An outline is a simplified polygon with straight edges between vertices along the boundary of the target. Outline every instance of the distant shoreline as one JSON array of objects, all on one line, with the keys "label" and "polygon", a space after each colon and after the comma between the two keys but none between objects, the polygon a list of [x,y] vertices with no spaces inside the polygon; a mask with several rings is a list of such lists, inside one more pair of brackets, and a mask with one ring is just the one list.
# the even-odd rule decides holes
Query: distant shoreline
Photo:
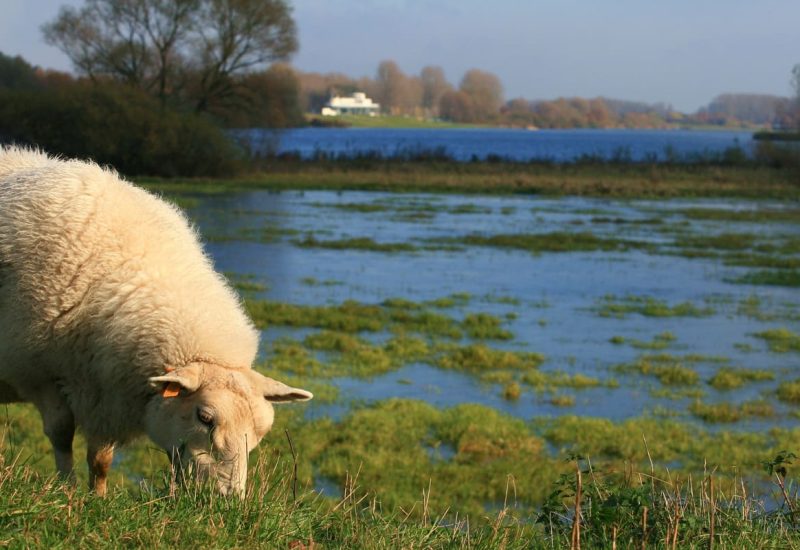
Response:
[{"label": "distant shoreline", "polygon": [[765,132],[764,127],[756,125],[736,126],[727,126],[704,124],[668,124],[661,126],[643,127],[633,127],[617,126],[599,127],[581,126],[554,128],[541,128],[523,124],[517,125],[480,123],[458,123],[412,116],[396,116],[384,115],[375,117],[352,115],[345,115],[325,117],[317,114],[306,114],[307,127],[326,128],[365,128],[388,129],[457,129],[461,128],[506,129],[514,129],[536,131],[559,130],[679,130],[706,131],[735,131],[759,133]]}]

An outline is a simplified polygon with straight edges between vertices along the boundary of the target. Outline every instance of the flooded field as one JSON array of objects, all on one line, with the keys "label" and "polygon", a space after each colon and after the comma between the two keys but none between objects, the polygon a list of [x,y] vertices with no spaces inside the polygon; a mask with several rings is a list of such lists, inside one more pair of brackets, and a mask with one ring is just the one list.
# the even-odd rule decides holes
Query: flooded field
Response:
[{"label": "flooded field", "polygon": [[[339,390],[329,404],[318,400],[308,407],[309,417],[340,416],[351,402],[368,402],[395,397],[420,399],[440,407],[477,402],[526,420],[569,415],[600,417],[617,421],[644,415],[666,416],[747,431],[793,425],[797,417],[791,389],[800,369],[800,208],[777,203],[722,200],[620,201],[573,198],[504,197],[343,192],[258,192],[192,198],[188,211],[197,224],[218,267],[238,282],[247,300],[331,308],[346,303],[375,307],[390,317],[402,311],[448,319],[458,328],[470,316],[495,327],[490,332],[437,331],[428,326],[387,323],[375,328],[343,330],[373,352],[371,359],[356,360],[336,347],[317,344],[310,340],[322,328],[331,336],[332,325],[273,318],[263,321],[263,357],[293,370],[285,356],[287,347],[321,364],[312,373]],[[426,351],[399,358],[376,354],[397,334],[424,342]],[[495,352],[541,355],[535,365],[507,367]],[[472,369],[464,364],[478,350],[486,363]],[[448,353],[456,364],[443,366]]]},{"label": "flooded field", "polygon": [[[335,499],[357,477],[362,491],[389,509],[415,510],[423,492],[432,509],[476,516],[505,507],[512,485],[515,505],[529,512],[546,504],[563,475],[574,475],[575,456],[591,461],[593,475],[624,484],[635,467],[679,484],[714,470],[720,491],[746,490],[773,507],[781,501],[764,472],[764,462],[800,448],[800,244],[800,207],[795,203],[736,200],[622,200],[364,192],[256,191],[232,193],[180,193],[167,196],[184,207],[198,228],[215,263],[240,292],[249,313],[263,333],[258,370],[316,394],[311,403],[278,407],[275,426],[250,461],[294,456],[285,436],[290,433],[298,454],[299,484]],[[53,463],[36,411],[31,405],[9,405],[0,438],[13,455],[48,474]],[[143,439],[117,453],[111,483],[136,485],[162,479],[169,466],[165,454]]]}]

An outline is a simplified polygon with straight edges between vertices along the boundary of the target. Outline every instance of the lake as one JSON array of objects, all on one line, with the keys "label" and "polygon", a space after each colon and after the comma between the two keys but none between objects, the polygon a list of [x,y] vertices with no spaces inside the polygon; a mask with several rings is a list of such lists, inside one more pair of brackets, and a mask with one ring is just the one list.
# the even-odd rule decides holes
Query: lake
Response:
[{"label": "lake", "polygon": [[[419,398],[441,407],[467,402],[479,402],[523,419],[576,415],[622,420],[643,415],[664,414],[700,424],[705,416],[695,403],[769,403],[769,414],[743,414],[725,428],[750,431],[794,423],[793,406],[775,399],[777,386],[797,377],[800,353],[777,348],[770,334],[787,330],[789,340],[800,331],[800,296],[797,289],[769,278],[800,262],[800,215],[782,203],[738,200],[675,200],[663,201],[560,198],[309,191],[258,191],[197,198],[189,213],[199,226],[218,269],[236,278],[264,285],[246,294],[252,300],[264,299],[303,306],[335,306],[346,301],[379,306],[393,299],[406,300],[409,312],[422,307],[460,323],[469,315],[483,314],[495,319],[511,337],[461,338],[435,337],[449,346],[481,344],[491,350],[544,355],[539,371],[549,378],[534,382],[513,370],[492,373],[446,368],[432,359],[407,360],[371,375],[332,375],[340,396],[332,403],[312,401],[307,408],[309,417],[339,416],[352,403],[398,397]],[[264,331],[262,357],[271,358],[274,343],[288,338],[299,346],[315,329],[305,326],[272,326]],[[356,331],[358,337],[378,346],[393,335],[386,331]],[[519,381],[522,396],[509,398],[505,388]],[[306,350],[322,362],[334,360],[324,351]],[[437,300],[456,295],[455,303],[437,306]],[[734,372],[735,384],[722,380]]]},{"label": "lake", "polygon": [[384,157],[411,156],[432,152],[445,155],[457,161],[482,160],[492,156],[518,161],[543,160],[557,162],[570,162],[586,157],[623,161],[666,160],[692,160],[702,156],[717,155],[732,147],[739,147],[749,155],[753,147],[752,133],[743,131],[649,130],[604,130],[588,129],[531,131],[518,129],[368,129],[302,128],[280,131],[257,129],[238,131],[237,135],[244,137],[256,152],[295,153],[304,158],[312,158],[319,155],[350,156],[378,154]]}]

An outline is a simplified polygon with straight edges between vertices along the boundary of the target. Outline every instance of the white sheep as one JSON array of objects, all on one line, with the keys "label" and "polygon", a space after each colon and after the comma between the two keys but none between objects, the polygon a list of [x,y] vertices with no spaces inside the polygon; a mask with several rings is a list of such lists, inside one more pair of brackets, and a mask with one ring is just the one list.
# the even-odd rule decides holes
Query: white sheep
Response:
[{"label": "white sheep", "polygon": [[114,172],[90,163],[55,159],[35,150],[0,146],[0,403],[32,402],[42,415],[44,430],[53,445],[58,473],[68,477],[72,470],[72,441],[76,425],[81,427],[87,438],[90,487],[103,496],[114,447],[144,433],[168,452],[176,471],[190,465],[202,479],[212,479],[223,494],[240,494],[244,492],[248,454],[272,426],[274,413],[270,402],[309,400],[312,393],[287,386],[250,369],[257,351],[258,334],[243,311],[239,299],[213,267],[183,215],[168,203],[120,179]]}]

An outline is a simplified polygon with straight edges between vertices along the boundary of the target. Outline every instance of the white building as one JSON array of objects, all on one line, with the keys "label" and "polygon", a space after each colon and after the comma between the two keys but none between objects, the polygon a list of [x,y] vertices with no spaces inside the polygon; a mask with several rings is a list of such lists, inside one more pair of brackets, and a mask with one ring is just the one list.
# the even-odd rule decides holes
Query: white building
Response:
[{"label": "white building", "polygon": [[353,114],[375,116],[379,113],[380,105],[375,103],[362,92],[357,92],[348,97],[333,96],[323,108],[320,113],[324,116],[336,116],[344,114]]}]

